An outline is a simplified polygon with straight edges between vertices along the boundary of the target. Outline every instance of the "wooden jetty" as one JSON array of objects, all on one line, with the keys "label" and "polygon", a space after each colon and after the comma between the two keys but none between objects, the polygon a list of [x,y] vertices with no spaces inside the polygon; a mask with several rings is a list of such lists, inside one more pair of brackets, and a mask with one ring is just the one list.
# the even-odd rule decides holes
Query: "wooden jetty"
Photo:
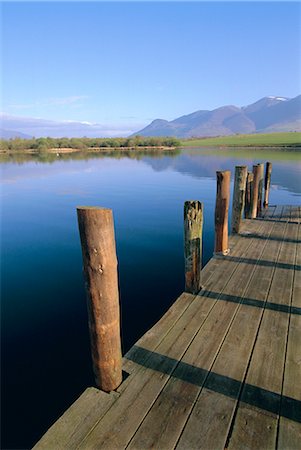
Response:
[{"label": "wooden jetty", "polygon": [[201,272],[202,289],[197,295],[184,292],[156,325],[135,344],[123,358],[124,381],[115,391],[108,393],[89,387],[47,432],[35,446],[35,450],[98,449],[204,449],[208,450],[239,449],[301,449],[301,262],[300,239],[300,208],[293,206],[270,206],[264,210],[261,218],[243,220],[238,233],[229,238],[230,254],[214,256]]}]

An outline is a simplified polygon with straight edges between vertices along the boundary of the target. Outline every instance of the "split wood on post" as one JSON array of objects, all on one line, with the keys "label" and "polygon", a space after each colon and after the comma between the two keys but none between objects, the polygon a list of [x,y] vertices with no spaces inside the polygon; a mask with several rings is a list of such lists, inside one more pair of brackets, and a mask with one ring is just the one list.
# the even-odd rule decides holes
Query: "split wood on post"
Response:
[{"label": "split wood on post", "polygon": [[198,201],[186,201],[184,205],[184,246],[185,268],[185,290],[190,293],[197,294],[201,289],[201,280],[202,258],[202,240],[203,218],[203,204]]},{"label": "split wood on post", "polygon": [[264,197],[264,201],[263,205],[265,209],[266,207],[267,209],[269,200],[270,184],[271,180],[272,164],[271,162],[266,162],[265,180],[264,185],[265,190]]},{"label": "split wood on post", "polygon": [[251,202],[253,186],[253,174],[252,172],[248,172],[246,182],[245,201],[245,218],[251,218]]},{"label": "split wood on post", "polygon": [[228,238],[228,216],[230,193],[230,171],[216,171],[217,177],[217,192],[216,196],[215,217],[215,253],[225,255],[229,253]]},{"label": "split wood on post", "polygon": [[253,186],[251,198],[250,217],[251,218],[253,219],[257,217],[258,194],[259,183],[260,179],[260,167],[257,163],[257,165],[253,165]]},{"label": "split wood on post", "polygon": [[116,389],[122,381],[120,326],[119,296],[118,287],[117,259],[116,254],[113,217],[112,210],[108,209],[92,207],[78,207],[77,211],[79,228],[82,250],[84,271],[86,283],[89,322],[93,367],[97,387],[104,391],[109,392]]},{"label": "split wood on post", "polygon": [[236,166],[235,169],[234,190],[233,195],[232,218],[231,223],[231,227],[232,233],[239,233],[240,226],[243,215],[245,203],[246,177],[247,179],[247,166]]},{"label": "split wood on post", "polygon": [[259,175],[258,194],[257,213],[257,217],[260,217],[262,212],[262,202],[263,194],[264,176],[264,164],[262,163],[257,165],[259,166]]}]

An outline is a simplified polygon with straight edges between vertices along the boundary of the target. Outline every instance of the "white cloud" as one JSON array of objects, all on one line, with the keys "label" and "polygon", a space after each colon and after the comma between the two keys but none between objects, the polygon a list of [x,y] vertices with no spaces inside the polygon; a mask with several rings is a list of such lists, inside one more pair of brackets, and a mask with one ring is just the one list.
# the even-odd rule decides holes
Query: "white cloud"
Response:
[{"label": "white cloud", "polygon": [[146,126],[138,123],[134,124],[106,124],[92,123],[85,121],[76,121],[72,120],[58,121],[47,120],[39,118],[16,116],[0,113],[1,127],[5,130],[19,131],[28,135],[38,137],[46,136],[53,137],[106,137],[127,136]]}]

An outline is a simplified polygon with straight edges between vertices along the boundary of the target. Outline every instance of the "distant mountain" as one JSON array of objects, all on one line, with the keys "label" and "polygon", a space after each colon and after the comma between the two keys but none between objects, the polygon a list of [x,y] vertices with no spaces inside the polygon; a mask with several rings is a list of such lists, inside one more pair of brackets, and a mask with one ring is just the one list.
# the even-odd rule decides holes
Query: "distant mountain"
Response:
[{"label": "distant mountain", "polygon": [[31,136],[15,130],[12,130],[0,129],[0,139],[7,139],[5,140],[16,138],[29,139],[33,136]]},{"label": "distant mountain", "polygon": [[174,136],[180,138],[198,137],[240,134],[245,134],[261,132],[294,131],[301,131],[301,95],[292,99],[285,97],[277,97],[273,96],[265,97],[250,105],[243,107],[239,107],[231,105],[221,107],[211,111],[207,110],[200,110],[187,115],[182,116],[172,121],[168,121],[160,119],[154,120],[151,124],[134,134],[144,136]]},{"label": "distant mountain", "polygon": [[15,137],[22,137],[26,138],[33,137],[88,137],[100,137],[127,136],[132,134],[135,128],[112,126],[105,125],[94,123],[74,121],[56,121],[43,119],[39,118],[21,117],[4,114],[0,114],[0,138],[7,139]]}]

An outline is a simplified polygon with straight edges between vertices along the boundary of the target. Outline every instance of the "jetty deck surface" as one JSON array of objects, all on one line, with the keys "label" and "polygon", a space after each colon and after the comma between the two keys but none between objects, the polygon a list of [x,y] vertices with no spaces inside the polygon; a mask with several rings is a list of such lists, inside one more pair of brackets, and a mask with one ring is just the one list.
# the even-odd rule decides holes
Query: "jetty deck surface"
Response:
[{"label": "jetty deck surface", "polygon": [[273,449],[301,449],[301,262],[300,241],[300,208],[291,206],[268,207],[263,218],[244,221],[240,235],[231,236],[229,256],[214,256],[202,271],[203,290],[197,296],[183,293],[157,324],[142,337],[123,358],[123,370],[129,375],[115,393],[108,394],[89,387],[81,396],[47,432],[34,448],[47,450],[72,449],[174,449]]}]

